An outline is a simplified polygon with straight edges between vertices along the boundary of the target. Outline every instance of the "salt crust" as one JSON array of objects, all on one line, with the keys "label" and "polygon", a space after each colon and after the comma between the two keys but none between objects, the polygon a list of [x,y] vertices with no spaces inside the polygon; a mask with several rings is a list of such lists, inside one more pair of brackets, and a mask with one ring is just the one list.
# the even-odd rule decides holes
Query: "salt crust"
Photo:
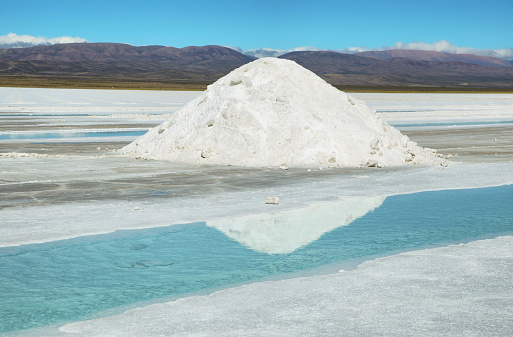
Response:
[{"label": "salt crust", "polygon": [[173,161],[186,163],[259,167],[275,166],[302,167],[351,167],[368,166],[372,167],[395,166],[407,164],[432,164],[445,165],[445,161],[433,150],[422,148],[378,117],[364,103],[331,86],[315,74],[292,61],[274,58],[262,58],[236,69],[208,87],[204,93],[183,107],[164,122],[122,149],[124,153],[141,158]]},{"label": "salt crust", "polygon": [[31,153],[29,153],[7,152],[9,153],[0,153],[0,159],[3,158],[26,158],[30,157],[35,158],[63,158],[67,156],[63,155],[51,155],[47,154]]},{"label": "salt crust", "polygon": [[[82,236],[109,233],[117,230],[149,228],[209,220],[228,219],[250,215],[298,209],[314,204],[337,201],[341,197],[358,197],[387,196],[427,191],[489,187],[513,184],[513,163],[476,163],[455,164],[443,170],[434,167],[418,166],[403,170],[370,170],[367,174],[345,175],[331,174],[320,179],[302,179],[293,184],[294,178],[284,178],[286,185],[268,185],[226,192],[221,188],[217,194],[201,188],[205,177],[211,177],[208,169],[199,169],[191,174],[192,180],[183,184],[196,186],[197,194],[166,198],[136,199],[130,200],[114,199],[60,203],[21,207],[9,207],[1,209],[0,247],[46,242]],[[14,174],[23,177],[23,181],[49,182],[72,186],[83,181],[87,175],[93,181],[108,182],[121,174],[121,167],[130,166],[126,161],[99,160],[76,156],[74,169],[69,171],[69,157],[50,160],[29,158],[1,159],[0,172],[8,182]],[[162,171],[151,171],[147,161],[135,161],[137,170],[123,174],[123,178],[133,179],[139,177],[143,178]],[[280,201],[278,205],[265,205],[264,198],[270,195],[279,195]],[[134,211],[134,207],[141,207],[138,211]],[[19,165],[18,160],[23,161],[23,165]],[[260,177],[256,183],[264,181]],[[234,174],[234,179],[240,179]],[[39,168],[43,171],[33,170]]]}]

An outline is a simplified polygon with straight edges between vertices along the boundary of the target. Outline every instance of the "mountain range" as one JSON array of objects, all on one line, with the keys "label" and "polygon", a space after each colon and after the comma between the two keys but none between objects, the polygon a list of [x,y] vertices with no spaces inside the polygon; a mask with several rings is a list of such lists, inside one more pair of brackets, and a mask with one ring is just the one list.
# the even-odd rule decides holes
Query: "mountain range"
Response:
[{"label": "mountain range", "polygon": [[[232,70],[256,59],[229,48],[213,45],[209,46],[180,48],[157,46],[144,46],[138,47],[125,44],[111,43],[77,43],[25,48],[0,49],[0,78],[2,85],[21,78],[29,78],[43,80],[53,78],[93,79],[114,81],[143,81],[192,82],[211,83]],[[400,50],[388,50],[350,54],[328,51],[312,51],[292,52],[279,57],[292,60],[322,77],[333,85],[348,86],[386,86],[467,88],[513,88],[513,64],[497,58],[476,55],[450,54],[428,51]]]},{"label": "mountain range", "polygon": [[356,52],[354,55],[372,57],[384,59],[403,58],[428,61],[451,62],[457,62],[468,63],[487,66],[513,67],[513,63],[495,57],[483,56],[468,54],[451,54],[434,51],[419,50],[389,49],[391,50],[377,51]]},{"label": "mountain range", "polygon": [[159,46],[151,46],[137,47],[125,44],[107,43],[78,43],[76,44],[63,44],[25,48],[0,49],[0,75],[18,76],[59,77],[73,77],[94,78],[124,81],[134,80],[189,81],[212,82],[234,69],[255,59],[229,48],[214,46],[176,48]]},{"label": "mountain range", "polygon": [[376,86],[410,86],[456,87],[513,88],[513,67],[485,66],[454,61],[447,62],[418,60],[406,58],[398,58],[382,59],[374,57],[369,57],[326,51],[302,51],[285,54],[279,57],[292,60],[321,76],[330,83],[335,85]]}]

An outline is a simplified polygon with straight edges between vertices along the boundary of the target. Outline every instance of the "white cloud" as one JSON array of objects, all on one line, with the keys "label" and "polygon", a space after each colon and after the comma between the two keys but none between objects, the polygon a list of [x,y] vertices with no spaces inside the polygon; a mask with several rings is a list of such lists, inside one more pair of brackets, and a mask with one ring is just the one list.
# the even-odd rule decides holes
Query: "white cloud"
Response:
[{"label": "white cloud", "polygon": [[88,42],[87,40],[79,37],[75,37],[63,36],[61,37],[57,37],[48,39],[47,41],[52,44],[75,43],[83,43]]},{"label": "white cloud", "polygon": [[223,47],[228,48],[229,48],[241,53],[243,52],[242,48],[238,47],[235,47],[227,45]]},{"label": "white cloud", "polygon": [[247,55],[253,56],[258,58],[267,57],[277,57],[290,52],[299,51],[321,51],[321,49],[315,47],[309,46],[305,46],[303,47],[297,47],[290,49],[285,49],[287,50],[281,49],[265,48],[251,49],[243,50],[242,52]]},{"label": "white cloud", "polygon": [[350,48],[331,50],[333,51],[341,53],[344,53],[351,54],[359,52],[369,51],[376,50],[374,49],[363,47],[348,47]]},{"label": "white cloud", "polygon": [[394,46],[385,47],[385,49],[399,49],[418,50],[435,51],[455,54],[459,54],[468,53],[469,48],[455,46],[449,42],[445,40],[440,40],[442,41],[437,41],[431,44],[423,42],[411,42],[406,44],[401,41],[394,44]]},{"label": "white cloud", "polygon": [[[356,47],[351,47],[343,49],[333,49],[332,51],[351,54],[366,51],[376,51],[396,49],[424,50],[455,54],[469,54],[494,57],[506,60],[513,60],[513,48],[491,49],[479,49],[468,47],[459,47],[446,40],[440,40],[432,43],[418,42],[413,42],[405,43],[401,41],[397,42],[392,46],[386,46],[378,48]],[[39,45],[49,45],[67,43],[81,43],[88,42],[87,40],[79,37],[72,37],[66,36],[50,38],[41,37],[37,37],[29,35],[18,35],[14,33],[0,36],[0,48],[10,48],[29,47]],[[240,47],[224,46],[242,53],[259,58],[266,57],[277,57],[290,52],[299,51],[319,51],[324,50],[311,46],[298,47],[290,49],[282,49],[266,48],[250,49],[242,50]]]},{"label": "white cloud", "polygon": [[14,33],[10,33],[6,35],[0,36],[0,48],[7,48],[28,47],[40,45],[49,45],[65,43],[81,43],[88,42],[87,40],[79,37],[70,37],[66,36],[50,38],[48,39],[44,37],[37,37],[29,35],[18,35]]},{"label": "white cloud", "polygon": [[513,59],[513,48],[493,49],[479,49],[468,47],[459,47],[445,40],[441,40],[432,43],[418,42],[402,43],[404,42],[397,42],[392,46],[385,47],[379,50],[399,49],[422,50],[444,52],[442,53],[461,54],[470,54],[484,56],[489,56],[509,60]]},{"label": "white cloud", "polygon": [[499,49],[491,50],[491,56],[492,56],[503,59],[512,61],[513,59],[513,48],[502,48],[504,49]]}]

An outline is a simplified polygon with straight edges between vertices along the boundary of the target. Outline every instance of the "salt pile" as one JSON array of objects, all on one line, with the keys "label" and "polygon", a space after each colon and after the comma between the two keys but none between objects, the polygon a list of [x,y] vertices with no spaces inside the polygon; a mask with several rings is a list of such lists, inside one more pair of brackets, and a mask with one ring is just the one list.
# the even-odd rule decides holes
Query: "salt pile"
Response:
[{"label": "salt pile", "polygon": [[311,167],[324,167],[363,166],[378,167],[410,164],[444,164],[443,159],[434,150],[424,149],[379,118],[362,102],[331,86],[315,74],[292,61],[274,58],[262,58],[238,68],[209,86],[203,94],[190,102],[164,122],[122,149],[124,153],[147,159],[167,160],[186,163],[261,167],[266,166]]}]

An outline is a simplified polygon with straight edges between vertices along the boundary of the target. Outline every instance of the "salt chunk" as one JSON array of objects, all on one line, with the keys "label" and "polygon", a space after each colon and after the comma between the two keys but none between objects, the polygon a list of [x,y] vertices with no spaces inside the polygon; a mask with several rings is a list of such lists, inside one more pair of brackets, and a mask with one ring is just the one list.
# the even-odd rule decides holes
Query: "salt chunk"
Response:
[{"label": "salt chunk", "polygon": [[212,157],[212,153],[208,151],[202,151],[200,155],[202,159],[203,158],[210,158]]}]

